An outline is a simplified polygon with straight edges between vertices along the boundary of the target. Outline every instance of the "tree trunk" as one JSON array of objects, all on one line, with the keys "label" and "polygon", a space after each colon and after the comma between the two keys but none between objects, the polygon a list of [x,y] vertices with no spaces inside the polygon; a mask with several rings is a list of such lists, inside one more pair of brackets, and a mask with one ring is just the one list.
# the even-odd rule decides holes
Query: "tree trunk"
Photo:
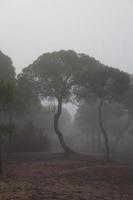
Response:
[{"label": "tree trunk", "polygon": [[0,134],[0,174],[2,174],[2,138]]},{"label": "tree trunk", "polygon": [[59,120],[61,115],[62,109],[62,99],[57,99],[58,103],[56,115],[55,113],[54,118],[54,128],[57,135],[60,143],[65,153],[74,153],[74,151],[69,148],[65,142],[64,139],[62,132],[59,130]]},{"label": "tree trunk", "polygon": [[[9,140],[8,143],[9,141],[8,146],[8,153],[11,153],[12,145],[12,129],[10,133],[9,131]],[[12,116],[11,108],[9,106],[8,110],[9,124],[11,127],[13,123]]]},{"label": "tree trunk", "polygon": [[108,135],[104,127],[102,116],[102,112],[103,104],[104,103],[103,99],[100,99],[100,102],[98,110],[99,118],[99,123],[103,136],[105,143],[106,156],[106,160],[109,161],[110,159],[110,151],[109,144]]},{"label": "tree trunk", "polygon": [[127,122],[125,126],[119,133],[117,136],[115,141],[111,150],[114,154],[115,153],[117,149],[121,138],[127,130],[130,124],[131,120],[131,118],[129,114]]}]

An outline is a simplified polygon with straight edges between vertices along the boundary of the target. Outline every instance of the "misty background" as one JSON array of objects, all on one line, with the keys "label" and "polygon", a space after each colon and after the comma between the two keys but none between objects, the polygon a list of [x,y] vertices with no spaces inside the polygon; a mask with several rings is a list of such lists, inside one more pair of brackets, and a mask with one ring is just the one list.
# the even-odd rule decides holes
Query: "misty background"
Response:
[{"label": "misty background", "polygon": [[93,199],[133,200],[133,66],[133,0],[0,0],[0,200],[19,199],[38,199],[56,200]]},{"label": "misty background", "polygon": [[[65,48],[66,54],[81,56],[80,52],[90,56],[90,63],[93,57],[97,58],[93,62],[97,65],[97,60],[106,65],[122,70],[131,74],[133,73],[132,65],[133,61],[132,53],[133,51],[133,29],[132,25],[133,13],[133,2],[130,0],[81,0],[26,0],[11,0],[0,0],[0,22],[1,26],[0,31],[0,50],[12,59],[16,74],[20,74],[21,78],[21,70],[28,66],[42,54],[48,52],[59,51]],[[97,112],[98,102],[91,103],[84,100],[79,103],[78,106],[71,103],[71,100],[65,105],[63,101],[63,108],[61,125],[61,129],[68,144],[79,151],[84,152],[90,152],[95,153],[104,151],[102,139],[97,117]],[[18,125],[18,132],[26,137],[27,132],[31,132],[35,127],[33,125],[40,129],[35,129],[35,133],[39,133],[39,139],[38,143],[42,141],[41,138],[43,134],[48,145],[47,150],[51,149],[56,151],[61,150],[57,136],[54,135],[52,120],[53,114],[49,112],[49,105],[47,101],[42,105],[44,106],[32,103],[29,108],[29,114],[17,113],[16,110],[14,120]],[[125,107],[120,108],[119,105],[115,104],[106,106],[105,102],[105,120],[104,118],[105,125],[111,139],[111,146],[116,137],[117,134],[121,133],[121,123],[125,128],[128,116],[125,112]],[[132,126],[130,125],[128,130],[124,131],[129,134],[124,141],[123,137],[120,146],[119,151],[123,151],[125,149],[130,152],[132,151]],[[29,117],[36,115],[36,117],[30,121]],[[73,49],[76,53],[70,52],[66,50]],[[24,82],[20,83],[20,88],[26,83]],[[62,55],[63,51],[58,53]],[[38,107],[37,111],[34,107]],[[15,74],[13,78],[15,79]]]},{"label": "misty background", "polygon": [[0,49],[12,58],[18,74],[22,68],[27,66],[40,55],[45,52],[50,52],[62,49],[73,49],[78,52],[83,52],[95,58],[108,65],[119,68],[128,72],[133,73],[132,67],[133,61],[132,53],[133,51],[133,28],[132,24],[133,14],[133,4],[132,0],[66,0],[22,0],[0,0],[0,25],[1,23],[0,32]]}]

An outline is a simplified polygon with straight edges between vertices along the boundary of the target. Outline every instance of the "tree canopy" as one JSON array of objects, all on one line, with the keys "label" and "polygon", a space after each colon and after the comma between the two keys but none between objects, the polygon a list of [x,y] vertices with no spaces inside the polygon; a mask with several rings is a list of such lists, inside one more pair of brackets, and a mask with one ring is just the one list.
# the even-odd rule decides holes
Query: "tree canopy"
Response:
[{"label": "tree canopy", "polygon": [[4,54],[0,51],[0,80],[14,81],[15,77],[15,69],[12,62],[11,58],[10,58]]}]

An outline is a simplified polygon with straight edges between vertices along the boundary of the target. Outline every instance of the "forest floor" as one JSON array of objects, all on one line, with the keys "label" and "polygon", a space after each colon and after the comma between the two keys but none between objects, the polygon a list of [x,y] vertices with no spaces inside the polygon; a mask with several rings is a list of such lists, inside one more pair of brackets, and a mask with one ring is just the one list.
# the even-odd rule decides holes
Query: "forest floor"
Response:
[{"label": "forest floor", "polygon": [[0,176],[0,200],[65,200],[133,200],[133,167],[128,164],[112,163],[114,162],[107,163],[99,161],[93,161],[93,159],[75,159],[69,158],[65,159],[59,159],[47,159],[41,160],[31,159],[12,159],[5,163],[5,167],[3,175]]}]

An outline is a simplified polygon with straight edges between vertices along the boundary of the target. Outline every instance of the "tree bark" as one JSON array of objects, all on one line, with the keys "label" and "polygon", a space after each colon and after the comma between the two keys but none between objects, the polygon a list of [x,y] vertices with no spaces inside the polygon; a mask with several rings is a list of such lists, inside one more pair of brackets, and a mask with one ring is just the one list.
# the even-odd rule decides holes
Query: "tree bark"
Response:
[{"label": "tree bark", "polygon": [[121,138],[127,130],[129,126],[131,121],[131,117],[129,115],[127,122],[125,126],[119,133],[117,136],[115,141],[111,150],[114,154],[115,153],[117,149]]},{"label": "tree bark", "polygon": [[60,143],[65,153],[76,153],[68,147],[64,140],[63,134],[62,133],[59,128],[59,120],[61,115],[62,109],[62,99],[57,99],[58,103],[56,115],[55,113],[54,118],[54,128],[57,135]]},{"label": "tree bark", "polygon": [[109,141],[107,132],[104,127],[102,116],[102,112],[103,104],[104,103],[103,99],[100,99],[100,104],[99,105],[98,112],[99,118],[98,116],[99,122],[99,123],[103,136],[105,143],[106,157],[106,161],[109,161],[110,159],[110,154]]}]

